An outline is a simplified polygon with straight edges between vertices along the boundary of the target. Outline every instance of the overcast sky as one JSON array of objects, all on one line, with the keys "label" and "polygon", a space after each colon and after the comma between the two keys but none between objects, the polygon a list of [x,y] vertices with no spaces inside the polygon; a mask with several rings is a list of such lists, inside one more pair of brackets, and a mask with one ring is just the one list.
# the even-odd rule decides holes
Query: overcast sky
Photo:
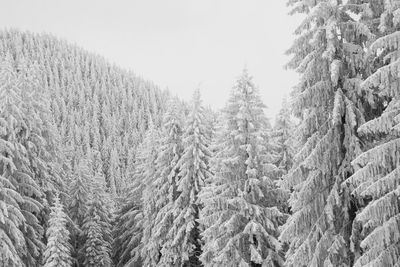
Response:
[{"label": "overcast sky", "polygon": [[299,21],[287,15],[286,0],[115,0],[8,0],[0,10],[0,26],[10,28],[10,27],[37,32],[48,32],[78,45],[87,50],[100,54],[116,64],[129,69],[164,88],[168,87],[171,92],[185,99],[190,99],[194,89],[200,86],[204,102],[216,108],[223,107],[234,81],[246,66],[260,89],[264,102],[268,106],[267,115],[272,118],[279,110],[282,97],[288,94],[297,79],[293,72],[284,70],[283,66],[289,58],[283,54],[293,41],[293,32]]}]

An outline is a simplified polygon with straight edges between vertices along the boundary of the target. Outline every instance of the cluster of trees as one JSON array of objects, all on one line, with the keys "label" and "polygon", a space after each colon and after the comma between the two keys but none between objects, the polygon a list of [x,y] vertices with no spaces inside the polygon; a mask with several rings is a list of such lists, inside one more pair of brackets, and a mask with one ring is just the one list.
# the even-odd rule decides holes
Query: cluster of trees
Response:
[{"label": "cluster of trees", "polygon": [[118,201],[130,178],[129,174],[136,156],[136,148],[141,141],[150,121],[159,126],[169,94],[143,79],[109,64],[104,59],[48,35],[39,35],[11,30],[0,32],[0,241],[0,266],[68,266],[72,265],[103,266],[111,265],[114,211]]},{"label": "cluster of trees", "polygon": [[282,112],[278,129],[273,133],[257,91],[246,70],[237,82],[225,110],[219,114],[203,107],[197,90],[190,106],[138,77],[110,65],[100,57],[88,53],[48,35],[39,35],[4,30],[0,35],[0,182],[0,227],[1,241],[0,266],[131,266],[225,265],[233,260],[238,264],[280,264],[284,260],[278,242],[278,226],[283,224],[286,194],[273,183],[287,171],[291,152],[287,142],[290,122],[289,109]]},{"label": "cluster of trees", "polygon": [[144,133],[148,127],[148,123],[150,116],[158,127],[161,122],[161,116],[165,111],[165,100],[169,98],[169,91],[162,91],[152,83],[144,80],[133,73],[126,71],[108,63],[104,58],[94,55],[47,34],[34,34],[10,30],[0,32],[0,55],[2,60],[6,59],[17,72],[21,69],[32,69],[45,93],[54,123],[62,142],[65,154],[71,162],[76,158],[87,157],[89,149],[100,153],[99,158],[106,181],[107,186],[112,194],[120,193],[125,186],[128,178],[129,168],[135,157],[136,148],[142,139]]},{"label": "cluster of trees", "polygon": [[113,254],[117,266],[235,266],[259,265],[270,266],[283,265],[283,251],[277,239],[279,235],[278,227],[284,223],[288,192],[278,188],[275,182],[286,172],[291,161],[293,151],[288,146],[292,139],[290,134],[293,126],[288,109],[283,109],[279,116],[276,129],[272,129],[264,113],[264,108],[257,90],[245,69],[242,76],[237,80],[227,104],[219,116],[206,112],[202,106],[199,91],[195,92],[190,110],[186,116],[175,100],[171,101],[160,128],[150,127],[139,149],[132,176],[133,180],[123,205],[117,213]]}]

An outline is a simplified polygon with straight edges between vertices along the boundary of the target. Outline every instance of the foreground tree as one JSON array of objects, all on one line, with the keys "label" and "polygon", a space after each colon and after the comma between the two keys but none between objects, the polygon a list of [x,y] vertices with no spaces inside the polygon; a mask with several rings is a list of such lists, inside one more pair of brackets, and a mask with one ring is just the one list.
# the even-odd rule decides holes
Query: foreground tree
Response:
[{"label": "foreground tree", "polygon": [[198,196],[201,189],[204,185],[204,181],[210,178],[211,174],[209,168],[209,164],[211,156],[209,149],[210,140],[203,108],[201,105],[200,92],[196,89],[193,99],[193,106],[187,122],[183,136],[183,145],[184,149],[181,158],[177,164],[179,171],[177,184],[178,198],[172,203],[173,219],[173,225],[167,235],[167,242],[165,243],[161,252],[164,257],[170,260],[170,264],[174,266],[201,266],[199,258],[201,252],[200,227],[198,222],[200,209],[202,208]]},{"label": "foreground tree", "polygon": [[203,233],[204,246],[201,260],[205,266],[239,266],[260,265],[267,266],[282,265],[283,261],[279,253],[280,246],[277,239],[278,233],[278,226],[282,223],[283,215],[274,205],[283,196],[275,187],[273,181],[268,175],[273,169],[270,152],[266,149],[267,145],[264,135],[268,122],[264,114],[264,106],[253,83],[245,69],[233,89],[228,103],[223,111],[223,128],[219,131],[216,143],[216,155],[212,162],[214,176],[208,181],[201,194],[201,200],[204,207],[201,213],[200,220],[205,229]]},{"label": "foreground tree", "polygon": [[66,227],[67,220],[67,216],[63,210],[63,205],[61,204],[58,196],[56,196],[54,200],[54,205],[51,209],[49,224],[49,227],[46,232],[47,239],[47,243],[46,248],[44,252],[44,267],[68,267],[72,266],[71,250],[71,246],[69,242],[69,232]]},{"label": "foreground tree", "polygon": [[[400,145],[399,117],[400,113],[399,58],[399,25],[398,15],[400,11],[400,4],[395,1],[386,1],[381,5],[373,1],[369,1],[369,12],[360,12],[361,18],[370,21],[375,17],[380,18],[376,33],[379,37],[369,47],[368,62],[371,66],[373,73],[366,78],[361,85],[361,92],[368,96],[369,104],[375,106],[384,106],[384,111],[378,113],[377,117],[361,125],[358,131],[366,145],[366,151],[358,156],[353,162],[356,172],[343,183],[343,187],[349,187],[358,205],[359,211],[354,220],[352,232],[352,250],[355,255],[355,261],[354,266],[380,266],[384,267],[395,266],[400,266],[400,165],[398,152]],[[357,11],[365,11],[361,9]]]},{"label": "foreground tree", "polygon": [[352,266],[353,256],[350,250],[351,225],[355,215],[355,208],[348,189],[341,186],[342,182],[354,173],[351,163],[362,150],[356,128],[364,122],[366,114],[371,114],[371,107],[366,102],[363,95],[356,94],[360,88],[360,79],[365,70],[364,57],[364,47],[372,35],[362,21],[358,21],[348,12],[355,6],[347,1],[299,1],[293,0],[288,3],[293,6],[293,13],[305,13],[305,18],[297,30],[298,37],[288,52],[294,56],[287,66],[300,72],[301,76],[300,82],[293,93],[294,99],[293,112],[301,120],[296,134],[299,138],[300,148],[294,159],[294,165],[281,185],[292,192],[289,202],[293,213],[284,226],[280,237],[283,242],[291,244],[286,255],[286,266]]}]

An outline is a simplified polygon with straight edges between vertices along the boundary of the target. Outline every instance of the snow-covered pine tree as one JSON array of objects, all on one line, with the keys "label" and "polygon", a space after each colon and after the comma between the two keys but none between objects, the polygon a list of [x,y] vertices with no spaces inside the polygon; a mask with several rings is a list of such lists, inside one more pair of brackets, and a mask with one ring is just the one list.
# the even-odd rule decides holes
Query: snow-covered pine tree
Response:
[{"label": "snow-covered pine tree", "polygon": [[201,104],[200,94],[199,90],[196,90],[193,97],[192,109],[187,120],[183,137],[183,143],[184,149],[181,158],[177,164],[179,171],[177,184],[178,198],[172,203],[173,219],[173,225],[166,236],[167,240],[161,251],[162,256],[161,263],[165,263],[163,259],[168,259],[165,264],[169,263],[172,266],[202,266],[199,258],[201,251],[200,227],[198,222],[201,205],[198,196],[201,189],[204,185],[204,181],[211,177],[209,164],[211,157],[211,153],[209,149],[210,140],[203,108]]},{"label": "snow-covered pine tree", "polygon": [[82,229],[85,238],[85,242],[81,252],[84,257],[83,266],[99,267],[108,267],[112,265],[111,256],[111,236],[110,211],[109,211],[111,199],[109,195],[105,191],[105,181],[99,169],[99,171],[92,177],[91,182],[88,206],[88,209],[83,222]]},{"label": "snow-covered pine tree", "polygon": [[143,193],[147,186],[150,186],[154,179],[154,175],[156,171],[156,162],[159,146],[159,131],[155,126],[150,118],[150,124],[142,143],[138,146],[135,162],[133,166],[131,182],[129,184],[128,191],[124,200],[124,204],[118,211],[114,233],[115,238],[113,244],[113,256],[116,266],[142,266],[141,250],[143,245],[146,241],[142,240],[144,224],[143,206],[148,202],[142,203]]},{"label": "snow-covered pine tree", "polygon": [[81,252],[85,239],[83,232],[81,230],[88,210],[89,196],[89,184],[91,177],[88,160],[82,159],[77,163],[76,162],[74,173],[70,187],[69,192],[68,209],[68,213],[72,221],[76,226],[77,229],[71,229],[71,234],[72,254],[75,266],[79,266],[83,264],[84,256]]},{"label": "snow-covered pine tree", "polygon": [[356,129],[364,122],[364,115],[369,107],[361,105],[365,102],[357,93],[360,87],[360,79],[365,70],[363,49],[372,36],[367,26],[349,12],[355,6],[347,1],[323,1],[291,0],[287,3],[293,7],[292,13],[302,13],[306,16],[296,31],[298,36],[288,53],[294,56],[287,66],[301,73],[301,79],[294,92],[294,113],[301,121],[296,134],[299,138],[300,144],[299,152],[294,156],[294,165],[282,183],[283,188],[292,191],[289,203],[293,213],[283,227],[280,239],[290,244],[286,257],[286,266],[348,266],[352,264],[353,258],[349,248],[352,221],[355,215],[348,190],[341,187],[341,183],[353,173],[351,162],[361,151]]},{"label": "snow-covered pine tree", "polygon": [[212,170],[214,175],[202,190],[201,195],[201,201],[204,206],[200,216],[200,222],[205,228],[202,236],[205,243],[201,257],[201,260],[205,266],[282,266],[283,260],[278,252],[280,248],[278,240],[278,227],[282,222],[283,214],[274,206],[276,201],[281,197],[272,180],[268,175],[272,168],[270,151],[267,152],[264,134],[269,124],[264,112],[264,107],[257,90],[245,69],[243,73],[234,86],[227,104],[223,112],[223,126],[219,132],[216,141],[217,151],[212,161]]},{"label": "snow-covered pine tree", "polygon": [[353,161],[356,172],[343,184],[349,187],[359,206],[359,211],[354,219],[352,235],[352,249],[355,255],[354,267],[369,266],[377,266],[381,267],[400,266],[400,157],[398,153],[400,145],[400,78],[399,74],[400,62],[399,56],[400,26],[400,1],[365,1],[373,18],[378,17],[379,24],[377,28],[379,37],[369,46],[369,62],[373,73],[362,82],[360,91],[368,97],[370,105],[377,106],[384,105],[384,110],[375,118],[360,126],[358,131],[365,144],[366,150]]},{"label": "snow-covered pine tree", "polygon": [[111,266],[111,262],[109,254],[110,247],[104,239],[101,224],[101,220],[97,208],[92,208],[85,219],[83,229],[86,238],[84,246],[84,261],[83,265],[88,267],[107,266]]},{"label": "snow-covered pine tree", "polygon": [[61,204],[58,194],[54,199],[54,204],[51,210],[49,222],[49,226],[46,232],[47,239],[47,243],[46,248],[44,252],[44,263],[43,267],[68,267],[72,266],[71,249],[71,245],[69,242],[70,234],[66,227],[67,221],[67,216],[64,212],[62,202]]},{"label": "snow-covered pine tree", "polygon": [[[143,193],[144,215],[144,219],[143,223],[144,227],[142,241],[143,239],[142,257],[144,266],[158,266],[162,257],[161,250],[166,240],[166,236],[173,223],[173,212],[172,205],[178,196],[177,186],[179,170],[177,164],[181,157],[183,148],[182,145],[182,120],[179,102],[175,99],[171,99],[169,103],[169,107],[163,119],[162,132],[160,138],[159,152],[156,163],[156,171],[153,182],[147,186]],[[162,262],[168,265],[169,259],[163,257]]]},{"label": "snow-covered pine tree", "polygon": [[117,148],[114,145],[111,151],[110,155],[109,172],[109,183],[110,193],[114,196],[116,196],[117,192],[120,193],[121,189],[118,185],[117,187],[118,181],[120,181],[120,174],[119,161]]},{"label": "snow-covered pine tree", "polygon": [[293,159],[295,151],[295,142],[294,129],[295,131],[294,123],[291,117],[290,107],[288,102],[285,97],[282,102],[282,106],[280,110],[275,119],[274,127],[272,133],[272,141],[276,155],[275,165],[278,167],[279,172],[276,176],[281,177],[289,172],[293,164]]}]

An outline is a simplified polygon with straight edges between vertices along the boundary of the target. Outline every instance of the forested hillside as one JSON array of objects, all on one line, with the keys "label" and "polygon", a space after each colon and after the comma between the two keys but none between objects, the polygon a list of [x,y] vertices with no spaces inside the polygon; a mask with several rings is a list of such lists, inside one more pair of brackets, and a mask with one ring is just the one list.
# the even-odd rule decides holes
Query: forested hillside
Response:
[{"label": "forested hillside", "polygon": [[154,84],[107,62],[104,58],[87,52],[80,48],[50,35],[42,34],[25,33],[17,31],[2,31],[0,35],[0,53],[2,60],[17,72],[21,69],[29,69],[38,81],[46,96],[53,119],[64,148],[69,150],[69,159],[75,158],[79,159],[88,154],[90,150],[99,152],[103,173],[106,177],[107,185],[111,193],[121,192],[127,178],[128,166],[132,163],[136,147],[140,142],[151,118],[158,127],[160,125],[161,115],[165,110],[165,105],[168,95],[167,91],[162,91]]},{"label": "forested hillside", "polygon": [[[130,179],[137,147],[150,124],[158,128],[169,97],[168,92],[160,90],[156,85],[133,74],[110,64],[105,59],[50,35],[27,33],[12,30],[0,32],[1,82],[0,110],[1,114],[1,151],[2,203],[1,224],[2,248],[1,258],[2,266],[35,266],[39,265],[46,242],[45,231],[54,220],[48,220],[49,208],[58,194],[62,202],[56,205],[54,216],[59,216],[60,205],[67,209],[70,217],[66,222],[72,233],[72,245],[78,246],[80,231],[85,229],[86,209],[91,213],[90,207],[101,203],[99,208],[105,210],[104,222],[111,223],[118,198],[122,196]],[[88,198],[92,191],[99,193],[99,198]],[[111,227],[107,239],[111,243]]]}]

